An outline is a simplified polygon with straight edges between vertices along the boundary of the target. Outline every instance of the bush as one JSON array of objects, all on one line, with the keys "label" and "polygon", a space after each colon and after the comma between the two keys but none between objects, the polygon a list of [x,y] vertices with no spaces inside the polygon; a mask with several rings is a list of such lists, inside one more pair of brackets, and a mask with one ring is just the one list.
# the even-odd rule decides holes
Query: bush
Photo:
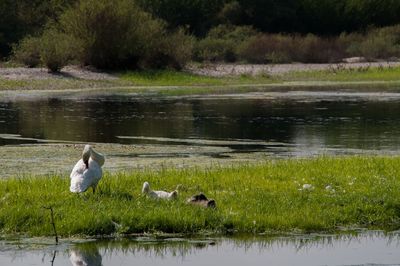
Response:
[{"label": "bush", "polygon": [[293,60],[305,63],[328,63],[339,62],[342,58],[346,56],[346,47],[342,47],[337,41],[337,38],[323,38],[310,34],[304,36],[297,36],[294,38],[294,42],[293,46],[297,48],[297,52],[293,54]]},{"label": "bush", "polygon": [[211,61],[213,62],[218,61],[235,62],[238,58],[238,52],[237,47],[246,40],[252,36],[256,35],[258,32],[251,27],[247,26],[220,25],[210,30],[206,38],[198,41],[195,46],[193,56],[194,59],[198,61]]},{"label": "bush", "polygon": [[168,60],[165,61],[165,64],[170,67],[180,69],[188,62],[192,59],[191,58],[193,47],[193,38],[185,34],[185,32],[181,29],[180,29],[170,34],[168,34],[163,38],[164,42],[164,53]]},{"label": "bush", "polygon": [[242,20],[243,22],[244,12],[238,1],[231,1],[233,2],[228,2],[224,4],[218,15],[218,19],[222,22],[226,24],[240,24]]},{"label": "bush", "polygon": [[29,36],[21,40],[21,42],[13,47],[13,59],[18,62],[23,64],[29,67],[35,67],[39,65],[40,63],[40,38],[36,37]]},{"label": "bush", "polygon": [[290,37],[282,35],[272,35],[260,34],[249,39],[242,44],[239,49],[239,55],[241,59],[250,63],[254,63],[258,64],[265,63],[289,63],[292,59],[291,55],[292,53],[292,40]]},{"label": "bush", "polygon": [[52,72],[59,72],[63,66],[65,66],[74,56],[77,51],[78,47],[76,41],[71,36],[61,32],[54,28],[51,28],[46,30],[40,39],[40,52],[41,60],[46,67]]},{"label": "bush", "polygon": [[182,29],[178,29],[178,30],[174,32],[166,33],[162,34],[161,38],[154,40],[154,46],[150,47],[149,51],[147,55],[140,59],[139,64],[140,68],[168,68],[181,69],[191,58],[192,53],[193,41],[192,37],[186,35]]},{"label": "bush", "polygon": [[360,43],[359,48],[359,54],[369,59],[383,59],[393,57],[400,57],[400,25],[396,25],[398,26],[387,27],[379,29],[374,29],[369,31],[364,41]]},{"label": "bush", "polygon": [[[79,41],[81,48],[81,52],[78,57],[81,62],[86,65],[92,65],[99,68],[105,69],[145,67],[151,66],[160,67],[172,65],[175,67],[180,67],[185,64],[191,47],[191,38],[179,30],[168,36],[166,29],[166,24],[160,20],[153,18],[150,14],[143,11],[135,4],[135,0],[117,0],[113,1],[103,0],[81,0],[79,4],[69,10],[61,16],[60,23],[63,30],[74,38]],[[154,63],[150,62],[155,59]]]},{"label": "bush", "polygon": [[293,36],[277,34],[261,34],[251,38],[243,43],[239,50],[239,56],[241,59],[250,63],[288,63],[292,62],[315,63],[339,62],[346,54],[346,47],[340,45],[339,39],[331,38],[323,38],[312,35],[303,36],[297,35]]},{"label": "bush", "polygon": [[242,42],[253,36],[257,35],[259,33],[255,29],[250,26],[238,26],[226,25],[222,24],[224,25],[220,25],[213,28],[208,32],[207,37],[213,39],[221,39],[234,41],[238,42]]},{"label": "bush", "polygon": [[236,61],[235,43],[231,40],[230,40],[206,38],[197,42],[195,47],[193,56],[196,61],[205,61],[216,62],[221,61],[232,62]]}]

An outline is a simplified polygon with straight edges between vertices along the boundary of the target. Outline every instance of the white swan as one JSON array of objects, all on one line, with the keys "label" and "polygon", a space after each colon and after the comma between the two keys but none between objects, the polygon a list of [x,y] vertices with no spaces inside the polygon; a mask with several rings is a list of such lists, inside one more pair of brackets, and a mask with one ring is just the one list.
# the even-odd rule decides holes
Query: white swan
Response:
[{"label": "white swan", "polygon": [[173,192],[159,191],[154,191],[150,189],[150,186],[148,182],[144,182],[142,189],[142,193],[147,195],[152,198],[157,199],[168,199],[168,200],[172,199],[176,199],[178,194],[177,190],[171,191]]},{"label": "white swan", "polygon": [[70,175],[71,182],[70,187],[70,191],[74,193],[79,193],[84,192],[90,187],[92,187],[94,193],[97,185],[102,176],[102,169],[101,167],[104,163],[105,159],[103,155],[96,152],[90,145],[86,145],[82,153],[82,159],[79,160],[74,167]]}]

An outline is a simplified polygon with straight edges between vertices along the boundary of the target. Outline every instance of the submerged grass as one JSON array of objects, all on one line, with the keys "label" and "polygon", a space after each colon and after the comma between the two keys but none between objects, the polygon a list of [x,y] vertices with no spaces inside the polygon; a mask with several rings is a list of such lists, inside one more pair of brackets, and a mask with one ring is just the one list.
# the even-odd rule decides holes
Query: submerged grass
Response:
[{"label": "submerged grass", "polygon": [[[400,229],[400,157],[324,157],[312,159],[294,159],[271,161],[255,165],[246,165],[178,170],[164,168],[158,171],[148,170],[129,173],[106,174],[100,182],[98,193],[87,192],[83,195],[76,195],[69,192],[69,179],[65,176],[50,176],[17,178],[0,181],[0,231],[4,234],[27,234],[33,236],[48,236],[53,234],[49,211],[43,207],[53,206],[57,228],[60,236],[129,234],[146,232],[183,233],[252,233],[301,231],[302,232],[336,230],[341,227],[351,228],[355,227],[389,229]],[[178,201],[155,201],[142,196],[140,190],[144,181],[149,181],[154,189],[174,190],[177,184],[182,184]],[[201,191],[217,201],[217,209],[206,209],[186,204],[186,198]],[[311,188],[302,189],[304,184],[310,184]]]}]

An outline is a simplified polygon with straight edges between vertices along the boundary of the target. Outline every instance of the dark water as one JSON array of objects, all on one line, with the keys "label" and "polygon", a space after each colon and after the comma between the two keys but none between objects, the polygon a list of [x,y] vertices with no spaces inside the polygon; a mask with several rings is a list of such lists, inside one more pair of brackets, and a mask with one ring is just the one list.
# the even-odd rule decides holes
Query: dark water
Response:
[{"label": "dark water", "polygon": [[293,237],[233,239],[216,239],[192,240],[175,238],[160,240],[145,238],[126,240],[98,241],[76,244],[65,242],[58,246],[52,245],[41,240],[18,242],[0,241],[0,265],[20,266],[25,265],[85,265],[89,266],[126,265],[226,265],[234,266],[245,265],[297,265],[301,266],[328,265],[400,265],[400,241],[398,232],[387,235],[380,233],[367,233],[356,236],[303,236]]},{"label": "dark water", "polygon": [[[112,96],[101,96],[75,99],[59,98],[49,98],[38,100],[0,101],[0,134],[15,134],[25,138],[48,140],[119,143],[165,143],[201,145],[201,142],[191,143],[193,139],[235,141],[230,143],[211,145],[226,145],[237,151],[258,151],[280,146],[292,146],[311,153],[333,150],[337,153],[347,153],[369,151],[397,151],[400,146],[400,94],[360,94],[311,93],[298,95],[276,95],[257,98],[240,97],[226,98],[217,97],[145,99],[130,95]],[[22,140],[0,138],[0,145],[37,142],[29,139]],[[150,139],[129,137],[149,137]]]}]

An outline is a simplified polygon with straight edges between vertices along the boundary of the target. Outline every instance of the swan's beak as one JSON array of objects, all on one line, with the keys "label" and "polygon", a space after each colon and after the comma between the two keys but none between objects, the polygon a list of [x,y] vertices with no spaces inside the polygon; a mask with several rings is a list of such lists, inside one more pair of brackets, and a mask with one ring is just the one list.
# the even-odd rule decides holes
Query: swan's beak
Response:
[{"label": "swan's beak", "polygon": [[85,165],[86,165],[86,169],[88,169],[88,161],[84,161]]}]

